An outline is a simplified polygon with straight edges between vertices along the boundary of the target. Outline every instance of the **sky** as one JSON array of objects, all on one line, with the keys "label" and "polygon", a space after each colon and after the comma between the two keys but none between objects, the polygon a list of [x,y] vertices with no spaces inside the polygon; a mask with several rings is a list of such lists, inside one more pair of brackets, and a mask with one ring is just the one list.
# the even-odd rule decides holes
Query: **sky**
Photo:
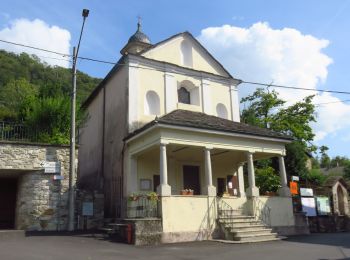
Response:
[{"label": "sky", "polygon": [[[30,45],[63,53],[71,53],[73,46],[77,44],[82,22],[81,12],[83,8],[89,9],[90,13],[86,22],[79,55],[114,62],[120,58],[119,52],[136,29],[137,17],[142,16],[142,28],[154,44],[179,32],[189,31],[227,68],[234,77],[249,81],[254,81],[315,89],[323,89],[350,92],[350,15],[350,0],[285,1],[269,0],[264,1],[254,0],[239,1],[225,0],[204,0],[200,1],[176,0],[135,0],[123,1],[113,0],[97,1],[89,0],[61,1],[45,0],[3,0],[0,12],[0,39]],[[289,105],[308,95],[318,93],[313,100],[316,105],[317,122],[312,125],[315,135],[315,144],[329,146],[329,156],[350,156],[350,101],[350,95],[340,94],[329,94],[317,92],[280,89],[276,89]],[[32,52],[48,64],[66,67],[71,66],[67,57],[35,51],[0,43],[0,48],[16,52]],[[109,65],[87,61],[79,61],[78,69],[92,76],[103,78],[112,67]],[[239,96],[243,97],[252,93],[256,87],[242,83],[239,87]]]}]

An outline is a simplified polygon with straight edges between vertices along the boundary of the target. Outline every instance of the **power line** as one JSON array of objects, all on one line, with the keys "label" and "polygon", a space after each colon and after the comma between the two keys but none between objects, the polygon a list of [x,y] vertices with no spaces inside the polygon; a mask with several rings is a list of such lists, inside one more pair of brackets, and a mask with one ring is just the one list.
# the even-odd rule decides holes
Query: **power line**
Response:
[{"label": "power line", "polygon": [[[267,87],[283,88],[288,89],[303,90],[307,91],[320,92],[328,93],[341,94],[350,95],[350,92],[342,91],[331,90],[317,89],[308,88],[296,87],[282,85],[278,85],[269,83],[264,83],[249,81],[241,80],[241,83],[244,83],[253,85],[257,85]],[[159,69],[150,68],[135,66],[130,66],[129,64],[113,62],[97,59],[86,57],[76,57],[79,59],[84,60],[101,63],[112,65],[126,66],[144,69],[158,71],[163,71]],[[15,45],[33,49],[59,55],[66,57],[72,57],[72,55],[49,50],[22,44],[8,41],[0,39],[0,42],[2,42]]]},{"label": "power line", "polygon": [[322,92],[340,94],[346,94],[350,95],[350,92],[342,91],[327,90],[321,89],[315,89],[309,88],[295,87],[289,86],[279,85],[264,83],[254,82],[241,80],[243,81],[240,82],[248,84],[264,86],[269,87],[283,88],[290,89],[302,90],[318,92]]},{"label": "power line", "polygon": [[66,57],[70,57],[73,55],[67,54],[66,54],[58,52],[45,49],[36,47],[23,44],[13,42],[0,39],[0,42],[2,42],[14,45],[28,48],[37,50],[46,52],[55,54],[60,55]]}]

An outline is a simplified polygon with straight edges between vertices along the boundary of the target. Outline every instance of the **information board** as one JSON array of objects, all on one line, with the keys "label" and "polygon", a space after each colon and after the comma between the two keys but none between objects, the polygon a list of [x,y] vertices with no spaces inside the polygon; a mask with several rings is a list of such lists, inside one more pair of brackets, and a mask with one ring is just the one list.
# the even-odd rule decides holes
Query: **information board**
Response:
[{"label": "information board", "polygon": [[306,213],[306,216],[316,216],[316,206],[315,199],[312,197],[302,197],[301,200],[302,207],[302,211]]},{"label": "information board", "polygon": [[331,213],[330,202],[328,197],[316,197],[317,211],[319,216],[320,215],[329,215]]}]

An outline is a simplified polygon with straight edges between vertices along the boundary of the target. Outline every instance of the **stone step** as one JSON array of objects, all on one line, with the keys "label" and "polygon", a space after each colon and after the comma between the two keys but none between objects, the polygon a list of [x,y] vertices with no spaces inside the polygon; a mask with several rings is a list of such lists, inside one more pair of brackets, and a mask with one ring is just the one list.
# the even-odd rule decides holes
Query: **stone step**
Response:
[{"label": "stone step", "polygon": [[225,228],[229,228],[232,232],[237,231],[247,231],[260,229],[264,229],[268,228],[266,226],[261,224],[256,224],[258,225],[242,226],[225,226]]},{"label": "stone step", "polygon": [[227,215],[219,215],[219,219],[255,219],[255,217],[254,216],[244,215],[233,215],[235,216]]},{"label": "stone step", "polygon": [[233,227],[236,226],[244,226],[259,225],[264,224],[259,221],[254,220],[248,221],[243,220],[241,221],[238,220],[234,221],[226,220],[224,221],[220,221],[218,222],[225,225],[229,225]]},{"label": "stone step", "polygon": [[242,209],[228,210],[224,210],[220,209],[222,210],[218,210],[219,215],[230,215],[234,216],[243,215],[243,211]]},{"label": "stone step", "polygon": [[231,228],[231,231],[234,235],[239,237],[247,235],[253,235],[257,236],[268,235],[272,234],[272,230],[267,228],[263,229],[242,230],[232,230]]},{"label": "stone step", "polygon": [[233,237],[233,240],[237,241],[248,242],[264,241],[279,240],[279,239],[276,233],[270,233],[268,234],[263,234],[259,235],[255,234],[242,234],[238,236],[238,235]]},{"label": "stone step", "polygon": [[219,217],[219,221],[222,220],[222,221],[235,222],[240,222],[245,221],[247,222],[252,221],[256,221],[256,219],[252,216],[236,216],[234,217]]}]

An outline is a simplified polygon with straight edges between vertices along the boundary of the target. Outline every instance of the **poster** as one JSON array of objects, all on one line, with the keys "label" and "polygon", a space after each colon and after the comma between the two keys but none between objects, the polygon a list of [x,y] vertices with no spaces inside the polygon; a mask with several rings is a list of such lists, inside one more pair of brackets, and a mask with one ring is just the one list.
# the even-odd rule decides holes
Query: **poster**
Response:
[{"label": "poster", "polygon": [[316,206],[315,199],[312,197],[302,197],[301,200],[302,207],[302,211],[306,213],[306,216],[316,216]]},{"label": "poster", "polygon": [[292,195],[297,195],[298,193],[298,183],[293,181],[291,182],[290,183],[290,191]]},{"label": "poster", "polygon": [[312,197],[313,195],[313,190],[309,188],[300,188],[300,195],[303,196],[308,197]]},{"label": "poster", "polygon": [[330,202],[328,197],[316,197],[317,211],[319,216],[320,215],[329,215],[331,212],[330,206]]}]

